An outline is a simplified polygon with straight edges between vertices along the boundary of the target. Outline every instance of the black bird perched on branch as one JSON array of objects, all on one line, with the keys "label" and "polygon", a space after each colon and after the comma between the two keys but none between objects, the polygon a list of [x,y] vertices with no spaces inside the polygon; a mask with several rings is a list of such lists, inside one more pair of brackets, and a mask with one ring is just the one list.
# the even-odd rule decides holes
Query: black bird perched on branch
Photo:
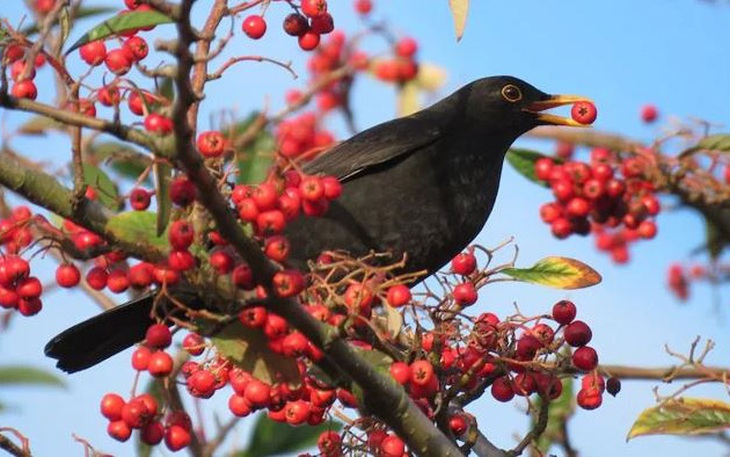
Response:
[{"label": "black bird perched on branch", "polygon": [[[407,117],[393,120],[368,129],[341,143],[304,166],[305,173],[333,175],[343,183],[343,193],[322,218],[302,217],[288,225],[286,233],[291,242],[293,262],[300,267],[326,250],[343,250],[360,257],[371,251],[392,253],[394,260],[406,254],[407,262],[403,272],[435,272],[469,244],[483,227],[492,210],[497,194],[504,156],[512,143],[522,134],[539,125],[581,126],[574,120],[540,112],[546,109],[585,100],[575,96],[551,96],[514,77],[498,76],[474,81],[430,107]],[[152,296],[148,295],[96,316],[59,334],[46,345],[45,354],[58,360],[57,367],[72,373],[90,367],[140,341],[151,323]]]}]

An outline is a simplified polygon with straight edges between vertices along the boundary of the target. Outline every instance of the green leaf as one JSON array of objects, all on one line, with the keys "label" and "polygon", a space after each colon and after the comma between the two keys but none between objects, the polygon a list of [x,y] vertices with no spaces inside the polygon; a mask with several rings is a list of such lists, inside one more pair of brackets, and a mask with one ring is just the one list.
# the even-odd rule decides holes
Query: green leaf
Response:
[{"label": "green leaf", "polygon": [[54,374],[44,370],[26,366],[19,366],[5,365],[0,368],[0,385],[43,385],[59,387],[66,387],[66,383]]},{"label": "green leaf", "polygon": [[521,281],[531,283],[538,284],[561,289],[575,289],[589,287],[599,283],[602,279],[599,273],[586,264],[577,260],[565,257],[552,256],[543,259],[539,261],[530,268],[507,268],[500,271],[502,273]]},{"label": "green leaf", "polygon": [[[256,184],[262,182],[266,177],[273,162],[276,145],[274,138],[268,131],[261,131],[254,140],[251,145],[237,154],[239,172],[237,180],[239,184]],[[254,112],[244,121],[239,123],[233,127],[232,135],[235,143],[235,138],[240,135],[258,118],[259,114]]]},{"label": "green leaf", "polygon": [[61,131],[65,128],[61,123],[43,116],[34,116],[24,123],[17,129],[17,133],[31,136],[40,135],[44,135],[49,131],[54,130]]},{"label": "green leaf", "polygon": [[685,158],[692,155],[697,152],[704,150],[709,150],[721,152],[730,152],[730,134],[718,134],[716,135],[711,135],[703,138],[694,146],[687,149],[680,154],[678,158]]},{"label": "green leaf", "polygon": [[84,176],[84,182],[95,190],[99,201],[108,208],[115,210],[119,209],[120,205],[118,190],[116,186],[106,173],[97,167],[89,163],[85,163],[82,165]]},{"label": "green leaf", "polygon": [[129,243],[142,243],[154,246],[159,249],[165,250],[169,248],[169,244],[167,238],[164,234],[158,235],[156,229],[156,223],[157,217],[155,213],[147,211],[131,211],[118,214],[109,219],[106,228],[118,238]]},{"label": "green leaf", "polygon": [[66,55],[78,48],[89,42],[104,39],[111,36],[115,36],[122,32],[174,22],[171,18],[155,10],[147,10],[145,11],[134,11],[127,13],[117,15],[109,19],[94,27],[80,38],[66,51]]},{"label": "green leaf", "polygon": [[462,37],[465,29],[467,17],[468,16],[469,0],[449,0],[449,5],[454,23],[456,38],[459,42]]},{"label": "green leaf", "polygon": [[71,29],[72,21],[68,5],[61,8],[59,20],[61,31],[61,44],[65,43],[68,38]]},{"label": "green leaf", "polygon": [[[136,149],[123,143],[112,141],[102,141],[91,144],[87,149],[87,153],[95,156],[99,162],[103,161],[107,162],[112,169],[123,176],[136,181],[141,175],[152,163],[152,159],[148,156],[140,152]],[[148,177],[145,183],[150,184],[151,182]]]},{"label": "green leaf", "polygon": [[[174,100],[174,87],[173,78],[166,77],[162,79],[160,85],[159,83],[158,93],[167,100],[171,102]],[[144,100],[144,97],[141,99]]]},{"label": "green leaf", "polygon": [[269,348],[268,340],[261,330],[245,328],[238,321],[230,324],[211,338],[219,353],[260,380],[269,384],[273,384],[277,382],[286,382],[297,386],[302,380],[295,360],[274,352]]},{"label": "green leaf", "polygon": [[627,441],[637,436],[654,435],[688,435],[713,434],[730,428],[730,404],[711,399],[681,398],[666,402],[655,407],[650,408],[643,411],[632,426],[627,436]]},{"label": "green leaf", "polygon": [[172,177],[173,169],[169,164],[160,161],[156,161],[153,166],[153,170],[155,177],[157,189],[155,196],[157,205],[156,234],[161,235],[165,230],[169,222],[172,212],[172,202],[170,196],[170,185]]},{"label": "green leaf", "polygon": [[520,174],[529,180],[544,187],[549,187],[548,183],[538,179],[535,170],[535,163],[542,158],[548,158],[557,164],[563,161],[554,157],[547,156],[535,151],[525,149],[511,148],[507,153],[506,158],[508,163]]},{"label": "green leaf", "polygon": [[[547,454],[551,446],[556,443],[561,443],[563,438],[563,431],[568,421],[575,411],[573,400],[574,396],[573,387],[574,382],[572,378],[564,378],[561,380],[562,386],[562,390],[561,394],[557,399],[550,401],[548,413],[548,422],[544,432],[538,439],[536,443],[537,447],[545,454]],[[539,411],[545,399],[541,396],[535,394],[534,399],[535,405],[535,410]],[[537,414],[531,416],[532,429],[537,423]]]},{"label": "green leaf", "polygon": [[333,421],[315,426],[308,426],[294,427],[287,424],[273,421],[265,414],[259,414],[253,429],[251,441],[245,450],[237,454],[238,457],[265,457],[293,453],[309,448],[315,445],[320,434],[325,431],[332,430],[337,431],[341,430],[341,424]]}]

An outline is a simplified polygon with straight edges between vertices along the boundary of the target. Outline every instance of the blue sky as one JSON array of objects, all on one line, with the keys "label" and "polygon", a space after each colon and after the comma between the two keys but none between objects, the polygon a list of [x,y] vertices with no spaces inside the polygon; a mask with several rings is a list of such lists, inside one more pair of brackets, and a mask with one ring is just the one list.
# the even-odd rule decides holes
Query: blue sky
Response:
[{"label": "blue sky", "polygon": [[[486,75],[511,73],[548,92],[580,94],[593,97],[600,111],[595,127],[649,140],[663,132],[662,124],[644,126],[637,117],[641,105],[655,103],[663,114],[662,120],[700,118],[722,125],[730,120],[730,47],[730,6],[693,0],[588,2],[576,0],[553,2],[521,0],[502,2],[491,0],[473,1],[465,35],[460,44],[455,42],[446,0],[430,1],[376,0],[375,17],[388,19],[397,32],[419,39],[421,60],[444,66],[450,75],[443,95],[467,82]],[[538,218],[538,206],[551,198],[548,192],[530,184],[506,167],[499,198],[490,220],[477,242],[492,247],[513,235],[520,248],[520,264],[527,265],[547,255],[566,255],[585,261],[603,273],[603,284],[587,290],[566,292],[508,283],[490,287],[475,310],[507,314],[516,302],[525,313],[544,313],[556,300],[567,297],[579,304],[579,317],[592,325],[601,363],[660,366],[673,363],[663,350],[665,344],[683,353],[698,334],[718,343],[707,363],[727,366],[729,314],[726,309],[728,296],[703,287],[695,288],[690,304],[678,304],[664,287],[666,267],[674,260],[688,260],[690,251],[701,243],[702,222],[686,209],[663,214],[659,219],[659,235],[655,241],[634,246],[630,265],[618,268],[594,250],[592,240],[575,238],[557,243]],[[127,392],[133,380],[124,354],[98,367],[69,377],[66,391],[27,388],[2,390],[0,400],[15,407],[0,418],[1,424],[16,427],[29,435],[36,455],[74,455],[82,453],[71,432],[91,440],[98,448],[119,455],[131,455],[131,444],[121,445],[105,436],[106,421],[96,413],[99,400],[105,391]],[[606,398],[603,407],[593,412],[578,411],[570,429],[573,444],[586,456],[722,455],[724,448],[708,440],[653,437],[625,442],[626,433],[639,411],[653,404],[652,382],[625,382],[618,399]],[[66,291],[51,291],[45,299],[46,307],[38,317],[17,320],[0,341],[0,359],[5,363],[29,363],[52,370],[52,363],[41,355],[44,343],[58,331],[96,312],[94,305]],[[228,77],[211,85],[201,120],[218,109],[234,107],[244,114],[268,101],[275,107],[282,103],[281,88],[304,85],[274,66],[246,62],[235,67]],[[514,434],[523,431],[528,420],[515,404],[497,405],[486,397],[472,408],[487,435],[504,448],[514,444]],[[392,89],[370,81],[358,82],[352,102],[361,128],[389,119],[396,113]],[[295,43],[272,26],[264,39],[256,43],[236,37],[232,52],[239,54],[261,53],[284,60],[292,59],[300,75],[306,73]],[[53,160],[66,160],[67,143],[54,137],[29,141],[15,140],[12,144]],[[332,0],[330,7],[338,24],[350,29],[357,23],[348,0]],[[695,395],[727,400],[726,391],[720,387],[694,390]],[[22,13],[21,2],[11,2],[2,13],[15,24]],[[23,119],[14,113],[0,112],[7,129]],[[549,152],[552,144],[531,142],[525,144]],[[283,14],[284,6],[272,4],[270,15]],[[246,440],[244,426],[235,440]],[[217,402],[223,415],[224,397]],[[170,33],[169,27],[155,33]]]}]

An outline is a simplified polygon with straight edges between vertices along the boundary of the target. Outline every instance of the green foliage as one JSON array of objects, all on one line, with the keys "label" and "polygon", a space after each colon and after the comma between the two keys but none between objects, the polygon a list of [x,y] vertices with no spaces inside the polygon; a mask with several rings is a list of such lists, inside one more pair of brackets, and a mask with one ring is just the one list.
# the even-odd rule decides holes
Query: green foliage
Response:
[{"label": "green foliage", "polygon": [[171,18],[157,11],[151,10],[146,11],[134,11],[112,17],[97,25],[87,32],[72,45],[65,53],[68,54],[89,42],[105,39],[123,32],[173,22]]},{"label": "green foliage", "polygon": [[517,148],[511,148],[507,153],[506,158],[508,163],[520,174],[529,180],[544,187],[549,187],[548,183],[545,182],[538,179],[535,170],[535,163],[542,158],[548,158],[557,163],[561,162],[560,160],[554,157],[547,156],[538,152],[530,150]]},{"label": "green foliage", "polygon": [[117,187],[104,171],[97,167],[89,163],[82,163],[84,182],[95,190],[99,202],[108,208],[114,210],[119,210],[121,206]]},{"label": "green foliage", "polygon": [[271,420],[264,414],[259,414],[255,423],[251,441],[245,450],[237,453],[235,457],[265,457],[292,453],[309,448],[315,445],[320,434],[325,431],[332,430],[339,431],[342,425],[333,421],[314,426],[293,427],[285,423],[279,423]]},{"label": "green foliage", "polygon": [[730,428],[730,404],[711,399],[681,398],[668,401],[657,406],[644,410],[633,424],[627,436],[627,441],[637,436],[654,435],[689,435],[714,434]]},{"label": "green foliage", "polygon": [[156,213],[145,211],[130,211],[118,214],[109,219],[107,225],[107,229],[113,233],[119,239],[129,243],[138,243],[142,242],[164,250],[170,247],[167,238],[163,233],[158,235],[156,225],[157,218]]}]

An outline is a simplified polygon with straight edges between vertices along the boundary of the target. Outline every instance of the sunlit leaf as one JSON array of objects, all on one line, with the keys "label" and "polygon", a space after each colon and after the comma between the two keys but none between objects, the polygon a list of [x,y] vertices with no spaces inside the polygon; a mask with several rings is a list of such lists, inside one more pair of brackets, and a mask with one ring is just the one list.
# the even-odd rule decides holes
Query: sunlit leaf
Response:
[{"label": "sunlit leaf", "polygon": [[273,421],[265,414],[258,414],[253,430],[251,440],[246,449],[236,454],[239,457],[266,457],[293,453],[306,449],[315,445],[320,434],[329,430],[339,431],[341,427],[340,423],[329,421],[316,426],[308,426],[294,427],[287,424]]},{"label": "sunlit leaf", "polygon": [[77,40],[66,52],[67,54],[89,42],[104,39],[108,37],[118,35],[119,33],[174,22],[171,18],[155,10],[148,10],[144,11],[134,11],[117,15],[109,19],[94,27]]},{"label": "sunlit leaf", "polygon": [[413,82],[409,82],[402,85],[399,90],[397,96],[397,115],[400,117],[412,114],[421,108],[419,98],[420,90],[419,85]]},{"label": "sunlit leaf", "polygon": [[632,426],[627,436],[627,441],[637,436],[654,435],[688,435],[711,434],[730,428],[730,404],[711,399],[681,398],[676,400],[671,400],[660,405],[643,411]]},{"label": "sunlit leaf", "polygon": [[95,190],[97,198],[102,204],[108,208],[115,210],[119,209],[120,203],[117,187],[104,171],[89,163],[85,163],[82,165],[84,176],[84,182]]},{"label": "sunlit leaf", "polygon": [[712,135],[702,138],[696,145],[685,150],[679,156],[681,159],[703,150],[708,150],[722,152],[730,152],[730,134],[715,134],[717,135]]},{"label": "sunlit leaf", "polygon": [[156,228],[157,217],[155,213],[147,211],[131,211],[118,214],[108,220],[107,227],[116,237],[126,242],[133,243],[142,243],[150,245],[160,249],[167,249],[169,246],[167,236],[163,235],[158,236]]},{"label": "sunlit leaf", "polygon": [[212,340],[219,353],[223,355],[232,362],[262,381],[271,384],[282,381],[297,386],[301,381],[301,377],[295,360],[274,352],[269,348],[268,340],[261,330],[257,329],[244,328],[240,322],[235,322],[225,327],[222,331],[216,333]]},{"label": "sunlit leaf", "polygon": [[542,158],[548,158],[557,163],[563,162],[561,160],[554,157],[550,157],[535,151],[517,148],[510,148],[506,155],[507,162],[521,175],[533,182],[545,187],[549,187],[549,184],[544,181],[538,179],[535,170],[535,163]]},{"label": "sunlit leaf", "polygon": [[449,0],[449,7],[450,7],[454,23],[456,38],[458,42],[462,37],[465,29],[467,17],[468,16],[469,0]]},{"label": "sunlit leaf", "polygon": [[54,374],[47,371],[36,368],[25,366],[16,366],[6,365],[0,367],[0,385],[43,385],[59,387],[66,387],[65,382],[60,378]]},{"label": "sunlit leaf", "polygon": [[386,311],[386,327],[391,337],[393,338],[397,337],[401,330],[402,330],[404,321],[403,316],[400,311],[384,302],[384,307]]},{"label": "sunlit leaf", "polygon": [[427,62],[420,62],[418,68],[418,72],[415,80],[421,89],[430,92],[434,92],[442,88],[446,82],[447,76],[447,72],[443,67]]},{"label": "sunlit leaf", "polygon": [[575,289],[588,287],[599,283],[602,279],[599,273],[586,264],[575,259],[564,257],[553,256],[542,259],[530,268],[506,268],[500,272],[521,281],[562,289]]}]

